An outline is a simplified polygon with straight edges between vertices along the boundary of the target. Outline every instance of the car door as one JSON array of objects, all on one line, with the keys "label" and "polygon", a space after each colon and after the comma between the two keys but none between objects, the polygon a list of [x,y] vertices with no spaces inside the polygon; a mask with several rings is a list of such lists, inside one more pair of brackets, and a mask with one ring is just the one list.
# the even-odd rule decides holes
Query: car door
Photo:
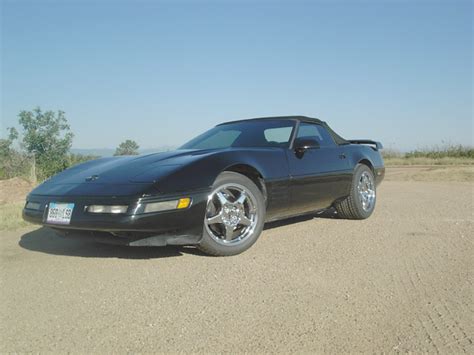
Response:
[{"label": "car door", "polygon": [[328,207],[337,199],[346,195],[351,182],[352,174],[350,170],[348,160],[345,155],[345,145],[338,146],[323,125],[301,122],[292,148],[287,151],[290,179],[290,196],[291,214],[307,212]]}]

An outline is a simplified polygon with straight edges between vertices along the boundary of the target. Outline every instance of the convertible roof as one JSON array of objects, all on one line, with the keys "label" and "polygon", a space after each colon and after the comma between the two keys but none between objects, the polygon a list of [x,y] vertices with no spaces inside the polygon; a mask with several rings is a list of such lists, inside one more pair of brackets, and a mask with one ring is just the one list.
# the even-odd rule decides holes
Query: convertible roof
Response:
[{"label": "convertible roof", "polygon": [[302,122],[306,122],[323,124],[326,123],[316,118],[313,118],[305,116],[277,116],[273,117],[264,117],[245,119],[226,122],[218,125],[223,125],[233,123],[246,121],[267,120],[297,120]]},{"label": "convertible roof", "polygon": [[318,119],[305,116],[276,116],[274,117],[265,117],[246,119],[227,122],[218,125],[218,126],[233,123],[249,121],[268,120],[296,120],[302,122],[322,124],[329,132],[333,138],[337,145],[350,144],[350,142],[346,140],[333,131],[326,122]]}]

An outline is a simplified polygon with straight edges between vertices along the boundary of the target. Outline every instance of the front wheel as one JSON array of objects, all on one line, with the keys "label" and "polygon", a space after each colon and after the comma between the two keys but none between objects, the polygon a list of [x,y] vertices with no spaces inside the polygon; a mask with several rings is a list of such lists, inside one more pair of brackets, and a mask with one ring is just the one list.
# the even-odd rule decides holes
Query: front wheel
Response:
[{"label": "front wheel", "polygon": [[239,254],[246,250],[256,242],[263,228],[265,217],[265,206],[263,194],[253,181],[243,175],[233,172],[223,172],[218,177],[215,182],[211,193],[208,198],[207,206],[204,221],[203,236],[198,248],[208,254],[218,256],[227,256]]},{"label": "front wheel", "polygon": [[350,219],[365,219],[369,217],[375,208],[376,200],[376,187],[374,175],[371,169],[366,165],[358,164],[355,169],[351,189],[349,196],[335,205],[338,215],[343,218]]}]

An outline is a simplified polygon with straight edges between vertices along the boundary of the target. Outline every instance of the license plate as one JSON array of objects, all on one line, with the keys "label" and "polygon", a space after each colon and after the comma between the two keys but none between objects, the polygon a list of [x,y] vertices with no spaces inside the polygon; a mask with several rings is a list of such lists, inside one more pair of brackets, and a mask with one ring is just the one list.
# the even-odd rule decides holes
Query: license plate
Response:
[{"label": "license plate", "polygon": [[74,207],[74,203],[61,203],[51,202],[49,205],[47,220],[48,223],[57,224],[70,224],[72,213]]}]

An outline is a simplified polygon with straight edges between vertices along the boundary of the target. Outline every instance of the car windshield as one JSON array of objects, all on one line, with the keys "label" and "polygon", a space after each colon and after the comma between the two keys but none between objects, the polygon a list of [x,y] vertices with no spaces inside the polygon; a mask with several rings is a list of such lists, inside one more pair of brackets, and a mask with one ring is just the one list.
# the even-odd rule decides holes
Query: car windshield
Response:
[{"label": "car windshield", "polygon": [[289,145],[293,130],[295,126],[295,121],[291,120],[249,120],[225,124],[217,126],[193,139],[178,149],[211,149],[235,147],[288,147]]}]

